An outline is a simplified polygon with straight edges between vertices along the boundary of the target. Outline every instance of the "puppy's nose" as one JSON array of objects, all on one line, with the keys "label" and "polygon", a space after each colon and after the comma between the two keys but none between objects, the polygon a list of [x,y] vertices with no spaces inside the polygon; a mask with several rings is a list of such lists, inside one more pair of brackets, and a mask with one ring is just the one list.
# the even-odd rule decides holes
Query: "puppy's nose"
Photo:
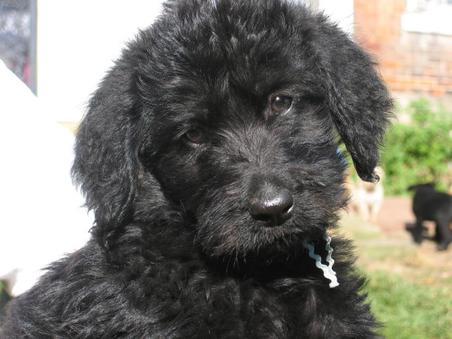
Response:
[{"label": "puppy's nose", "polygon": [[267,222],[271,226],[281,225],[292,216],[293,202],[293,198],[290,192],[284,188],[277,188],[269,185],[265,185],[252,195],[249,200],[249,209],[250,213],[255,220],[259,220]]}]

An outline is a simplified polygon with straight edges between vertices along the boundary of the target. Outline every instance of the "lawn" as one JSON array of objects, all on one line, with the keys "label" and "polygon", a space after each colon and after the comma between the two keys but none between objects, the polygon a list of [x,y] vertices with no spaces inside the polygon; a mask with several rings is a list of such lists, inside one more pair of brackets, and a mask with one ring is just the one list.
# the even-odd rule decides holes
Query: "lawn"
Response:
[{"label": "lawn", "polygon": [[452,248],[447,252],[437,252],[433,243],[427,242],[420,247],[413,245],[407,233],[403,230],[386,234],[377,227],[365,223],[356,218],[346,215],[342,220],[342,226],[339,232],[344,233],[355,240],[359,257],[358,266],[365,272],[369,281],[366,289],[374,313],[383,326],[380,331],[383,336],[390,339],[419,339],[452,338]]},{"label": "lawn", "polygon": [[369,280],[368,291],[372,305],[373,310],[379,320],[384,326],[380,331],[386,338],[413,339],[452,338],[451,300],[450,289],[437,287],[423,286],[425,285],[408,282],[402,276],[395,274],[389,274],[383,271],[370,273]]}]

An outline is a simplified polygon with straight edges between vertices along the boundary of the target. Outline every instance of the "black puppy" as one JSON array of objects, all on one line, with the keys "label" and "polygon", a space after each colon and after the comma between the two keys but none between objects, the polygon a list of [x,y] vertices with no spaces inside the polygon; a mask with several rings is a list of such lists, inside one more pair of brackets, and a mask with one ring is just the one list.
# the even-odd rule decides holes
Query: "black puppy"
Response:
[{"label": "black puppy", "polygon": [[314,15],[296,3],[274,0],[182,0],[168,2],[161,17],[128,46],[95,93],[78,132],[74,173],[96,218],[92,239],[87,246],[50,267],[49,271],[35,287],[10,303],[3,337],[18,338],[370,338],[375,336],[375,321],[360,289],[365,281],[354,272],[349,242],[336,238],[331,242],[326,230],[336,224],[338,211],[347,204],[343,186],[345,167],[337,152],[338,135],[345,144],[362,179],[370,181],[377,179],[373,172],[378,160],[378,147],[387,123],[391,101],[368,56],[342,32],[322,15]]},{"label": "black puppy", "polygon": [[415,242],[420,244],[423,239],[423,232],[424,230],[423,221],[431,221],[435,222],[435,240],[438,244],[438,250],[446,250],[452,240],[452,232],[449,227],[449,225],[452,221],[452,196],[446,193],[436,191],[434,185],[430,183],[410,186],[409,189],[415,192],[413,197],[412,208],[416,218],[416,222],[411,231]]}]

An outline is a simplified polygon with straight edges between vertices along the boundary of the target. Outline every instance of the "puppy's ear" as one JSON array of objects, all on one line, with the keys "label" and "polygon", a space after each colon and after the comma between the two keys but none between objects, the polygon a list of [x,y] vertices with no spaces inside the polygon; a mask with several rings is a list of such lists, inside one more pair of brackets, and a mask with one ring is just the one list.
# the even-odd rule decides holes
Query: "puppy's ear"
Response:
[{"label": "puppy's ear", "polygon": [[76,140],[74,164],[72,170],[74,180],[81,188],[86,197],[88,208],[93,210],[95,215],[95,226],[92,232],[101,245],[108,247],[116,232],[125,224],[132,214],[133,203],[136,188],[137,168],[137,160],[134,139],[133,122],[135,118],[134,101],[134,86],[133,73],[128,66],[119,62],[114,67],[106,76],[90,101],[88,111],[79,128]]},{"label": "puppy's ear", "polygon": [[377,181],[379,176],[373,172],[379,161],[379,148],[387,126],[392,106],[392,101],[385,86],[376,71],[374,64],[368,55],[345,34],[333,25],[326,23],[323,18],[321,36],[319,40],[317,53],[322,75],[325,80],[328,106],[332,116],[333,121],[340,136],[351,156],[358,174],[364,181]]}]

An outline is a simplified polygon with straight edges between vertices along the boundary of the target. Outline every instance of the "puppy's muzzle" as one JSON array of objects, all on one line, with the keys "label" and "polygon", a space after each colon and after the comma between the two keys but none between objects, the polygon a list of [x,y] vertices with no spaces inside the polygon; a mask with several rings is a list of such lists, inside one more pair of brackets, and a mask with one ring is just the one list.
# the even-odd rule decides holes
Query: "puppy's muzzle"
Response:
[{"label": "puppy's muzzle", "polygon": [[249,206],[249,211],[251,215],[255,220],[264,221],[267,226],[275,226],[283,224],[286,221],[291,218],[293,207],[293,197],[289,190],[274,180],[254,177],[250,186],[248,202]]}]

